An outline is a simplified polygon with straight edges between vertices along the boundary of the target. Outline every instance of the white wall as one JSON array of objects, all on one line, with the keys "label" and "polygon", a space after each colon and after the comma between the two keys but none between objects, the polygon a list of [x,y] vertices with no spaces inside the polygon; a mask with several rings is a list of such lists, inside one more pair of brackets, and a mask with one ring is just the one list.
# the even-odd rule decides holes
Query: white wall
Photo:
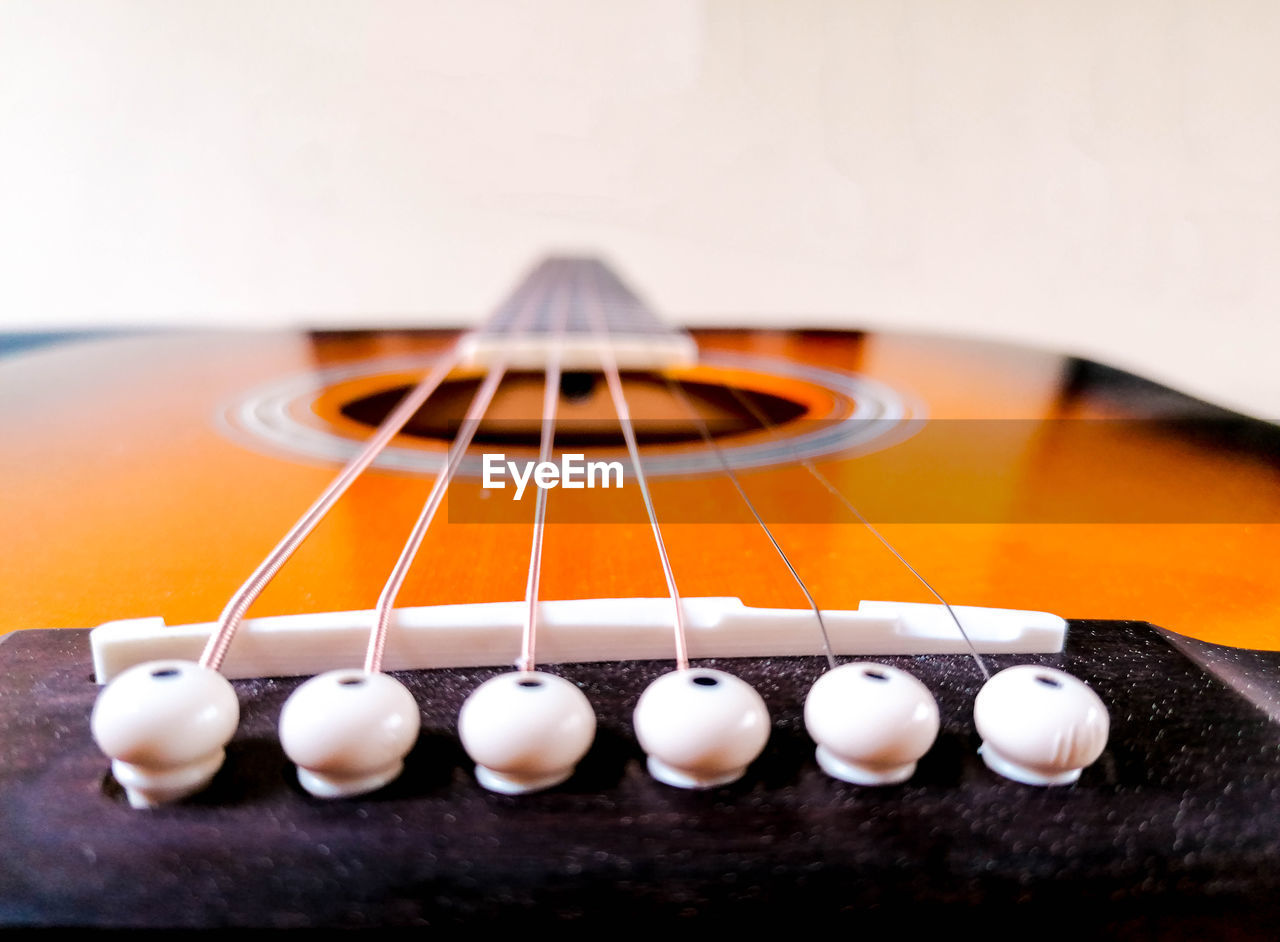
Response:
[{"label": "white wall", "polygon": [[894,326],[1018,338],[1102,357],[1269,417],[1280,416],[1280,380],[1273,365],[1280,336],[1280,3],[1247,0],[743,2],[513,2],[130,0],[1,0],[0,5],[0,327],[168,321],[232,324],[410,322],[481,315],[543,250],[597,248],[615,260],[660,310],[704,322],[783,321]]}]

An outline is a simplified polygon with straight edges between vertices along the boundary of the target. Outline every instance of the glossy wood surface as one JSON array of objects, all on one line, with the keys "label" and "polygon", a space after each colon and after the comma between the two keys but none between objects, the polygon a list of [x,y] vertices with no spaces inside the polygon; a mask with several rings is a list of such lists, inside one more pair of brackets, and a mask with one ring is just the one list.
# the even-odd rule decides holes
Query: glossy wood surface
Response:
[{"label": "glossy wood surface", "polygon": [[[742,353],[872,377],[900,393],[928,418],[918,432],[878,451],[821,457],[816,463],[852,499],[873,491],[881,507],[924,506],[919,514],[888,513],[880,529],[952,603],[1049,610],[1066,617],[1146,620],[1205,641],[1280,650],[1280,586],[1273,572],[1280,544],[1280,479],[1272,435],[1224,441],[1153,421],[1181,400],[1080,379],[1080,364],[1055,355],[955,340],[847,333],[697,332],[701,351]],[[6,585],[0,628],[90,627],[117,618],[162,615],[170,623],[212,620],[239,583],[328,482],[336,465],[254,446],[222,427],[226,404],[263,383],[329,366],[442,350],[453,336],[442,333],[284,334],[225,333],[132,336],[62,344],[0,360],[3,491],[0,495],[0,565]],[[371,607],[429,487],[428,475],[374,469],[355,485],[254,607],[253,615]],[[739,474],[823,608],[854,608],[861,599],[932,600],[918,582],[802,468],[787,462]],[[656,478],[652,491],[683,595],[738,595],[749,605],[803,607],[805,601],[722,474]],[[621,491],[552,491],[542,584],[542,598],[664,596],[661,569],[633,482]],[[481,506],[477,481],[463,481],[432,528],[400,601],[407,605],[520,599],[523,595],[534,501],[504,507],[504,522],[486,522],[460,510]],[[741,382],[803,403],[814,421],[839,414],[842,405],[802,382],[756,373]],[[299,420],[355,440],[368,431],[339,411],[351,390],[317,396]],[[937,448],[952,420],[1008,420],[1003,433]],[[673,420],[672,405],[654,396],[637,418]],[[678,374],[689,381],[725,382],[725,371],[694,367]],[[366,383],[366,391],[413,378],[403,366]],[[1061,430],[1095,428],[1084,440]],[[706,447],[688,442],[652,452]],[[1062,420],[1112,420],[1089,427]],[[1187,400],[1186,415],[1206,414]]]}]

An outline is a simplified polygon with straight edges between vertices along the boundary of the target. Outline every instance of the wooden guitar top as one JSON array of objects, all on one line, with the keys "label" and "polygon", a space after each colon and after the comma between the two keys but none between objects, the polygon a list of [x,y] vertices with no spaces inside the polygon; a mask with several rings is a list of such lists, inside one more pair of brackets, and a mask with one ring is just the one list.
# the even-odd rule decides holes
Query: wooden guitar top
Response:
[{"label": "wooden guitar top", "polygon": [[[903,408],[901,420],[870,419],[879,440],[835,446],[814,459],[952,602],[1086,617],[1143,619],[1205,641],[1249,648],[1280,649],[1280,582],[1273,577],[1280,544],[1280,431],[1095,364],[992,344],[884,335],[729,331],[695,333],[705,363],[680,374],[708,389],[731,385],[796,406],[791,439],[826,431],[858,400],[821,377],[858,376],[877,384],[870,392]],[[0,628],[90,627],[109,620],[161,615],[172,625],[213,620],[233,590],[332,476],[336,463],[291,443],[312,433],[323,444],[351,445],[369,434],[380,392],[404,388],[451,337],[445,333],[397,332],[358,334],[178,334],[130,336],[64,344],[0,360],[5,487],[0,497],[0,568],[8,575]],[[368,608],[425,496],[430,473],[375,466],[344,498],[253,608],[254,615]],[[788,453],[785,439],[777,457],[739,470],[740,478],[824,608],[853,610],[862,599],[934,600]],[[730,484],[703,454],[701,471],[654,478],[653,496],[684,596],[739,596],[747,605],[803,608],[806,604]],[[523,597],[532,499],[516,502],[468,477],[455,483],[406,585],[403,605],[519,600]],[[620,490],[557,491],[550,504],[541,598],[661,597],[666,591],[634,483]],[[645,460],[685,458],[705,449],[695,435],[672,436],[672,407],[638,377],[637,426],[657,426]],[[537,455],[502,423],[504,413],[536,424],[541,380],[531,375],[504,383],[486,450]],[[590,439],[591,412],[610,409],[598,388],[564,421],[588,450],[617,457],[620,443]],[[742,416],[712,413],[729,430],[724,440],[766,445],[774,432],[733,426]],[[247,428],[239,416],[256,405],[284,414],[284,432]],[[445,445],[429,428],[399,443],[403,455],[440,455]],[[700,405],[710,412],[727,400],[708,391]],[[449,406],[456,416],[467,400],[461,387]],[[351,406],[372,399],[373,417]]]}]

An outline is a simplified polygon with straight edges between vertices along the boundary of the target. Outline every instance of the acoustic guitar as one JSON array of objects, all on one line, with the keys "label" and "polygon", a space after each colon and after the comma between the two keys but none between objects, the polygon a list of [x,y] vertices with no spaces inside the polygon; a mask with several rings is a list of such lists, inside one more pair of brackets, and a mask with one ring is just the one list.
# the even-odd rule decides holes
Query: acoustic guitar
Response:
[{"label": "acoustic guitar", "polygon": [[[551,259],[536,267],[480,330],[147,333],[9,338],[0,367],[5,399],[0,686],[0,925],[123,928],[514,926],[552,917],[597,931],[625,925],[777,926],[812,917],[864,932],[930,923],[1054,935],[1273,937],[1280,901],[1280,583],[1280,428],[1219,409],[1102,364],[986,342],[850,331],[678,330],[657,319],[605,265],[589,259]],[[147,801],[93,739],[95,702],[138,665],[196,662],[230,676],[239,721],[209,781],[172,801]],[[279,723],[314,675],[387,680],[411,696],[413,731],[397,776],[340,798],[296,768]],[[1105,707],[1110,736],[1061,784],[1032,784],[1003,768],[974,705],[989,681],[1022,664],[1043,687],[1075,682]],[[847,780],[814,743],[809,690],[850,663],[870,686],[913,676],[936,707],[936,736],[881,784]],[[536,676],[589,703],[594,733],[564,774],[526,788],[480,763],[458,714],[486,681]],[[721,692],[740,682],[765,712],[761,745],[734,774],[684,782],[637,727],[637,704],[667,675]],[[329,695],[292,710],[338,725],[348,710]],[[698,704],[677,706],[674,727],[699,727]]]}]

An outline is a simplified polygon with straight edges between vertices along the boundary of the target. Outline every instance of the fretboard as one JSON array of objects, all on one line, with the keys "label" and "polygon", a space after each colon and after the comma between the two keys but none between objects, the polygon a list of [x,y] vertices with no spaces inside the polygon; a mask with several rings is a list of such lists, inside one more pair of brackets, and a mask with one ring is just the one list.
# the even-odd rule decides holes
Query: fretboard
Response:
[{"label": "fretboard", "polygon": [[592,369],[600,365],[602,349],[607,348],[622,368],[657,369],[694,361],[697,349],[688,333],[664,324],[607,265],[595,258],[552,257],[541,262],[524,279],[479,330],[463,339],[465,362],[485,366],[501,361],[514,368],[542,368],[554,351],[565,369]]}]

